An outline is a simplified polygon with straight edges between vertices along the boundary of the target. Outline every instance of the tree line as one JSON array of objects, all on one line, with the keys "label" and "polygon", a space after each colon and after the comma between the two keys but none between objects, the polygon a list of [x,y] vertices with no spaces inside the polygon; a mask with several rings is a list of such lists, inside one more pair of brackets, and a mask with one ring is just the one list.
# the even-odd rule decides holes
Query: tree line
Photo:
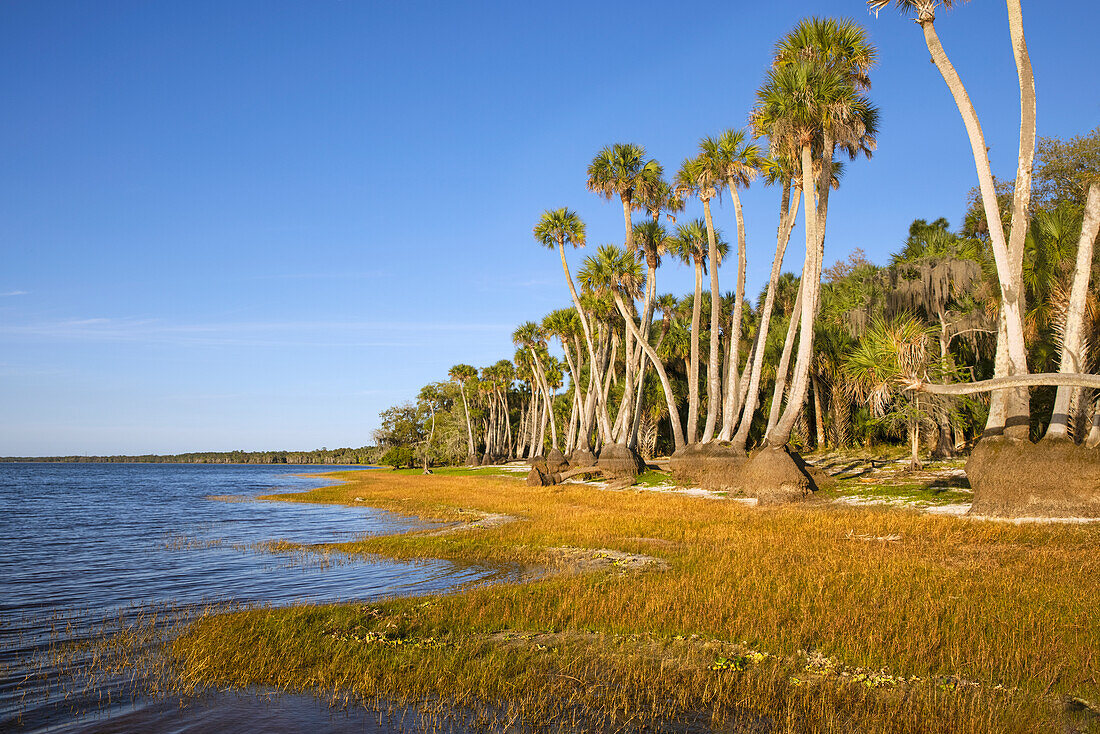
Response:
[{"label": "tree line", "polygon": [[[664,451],[675,457],[708,446],[733,458],[752,448],[784,450],[888,441],[907,442],[915,466],[925,448],[945,456],[986,436],[1025,441],[1054,436],[1093,446],[1100,441],[1100,413],[1094,407],[1089,345],[1096,332],[1096,284],[1090,280],[1100,213],[1100,128],[1070,140],[1036,137],[1034,88],[1018,0],[1007,1],[1010,37],[1021,84],[1020,158],[1015,180],[999,181],[992,175],[977,114],[935,31],[936,10],[952,3],[870,0],[873,11],[892,5],[917,20],[936,67],[944,77],[973,147],[979,183],[956,230],[944,219],[916,220],[889,264],[877,267],[860,254],[823,269],[829,203],[857,158],[870,158],[876,148],[879,114],[869,95],[878,52],[860,25],[848,19],[806,18],[778,42],[745,127],[701,138],[697,152],[671,175],[638,144],[616,143],[598,152],[586,170],[587,189],[622,206],[624,243],[600,245],[573,276],[566,251],[587,245],[585,222],[567,207],[546,210],[533,227],[534,240],[558,254],[572,304],[515,330],[513,357],[480,369],[460,364],[403,409],[421,428],[406,442],[380,428],[379,444],[403,445],[421,460],[480,461],[538,456],[589,461],[596,455],[629,462]],[[778,189],[779,208],[769,281],[754,303],[744,294],[748,244],[739,192],[757,181]],[[696,288],[683,298],[657,292],[657,271],[671,259],[693,269]],[[781,272],[791,234],[800,215],[806,237],[800,274]],[[718,274],[730,257],[734,291],[722,293]],[[689,199],[701,205],[703,217],[679,221]],[[973,397],[951,397],[964,382]]]}]

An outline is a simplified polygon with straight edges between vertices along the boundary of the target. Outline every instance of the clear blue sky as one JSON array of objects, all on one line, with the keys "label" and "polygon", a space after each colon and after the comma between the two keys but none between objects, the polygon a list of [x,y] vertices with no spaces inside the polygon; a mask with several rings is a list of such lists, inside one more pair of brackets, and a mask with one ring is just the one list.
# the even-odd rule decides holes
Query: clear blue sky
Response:
[{"label": "clear blue sky", "polygon": [[[556,255],[535,245],[529,231],[543,209],[569,205],[588,222],[590,243],[622,241],[621,209],[584,190],[584,168],[600,146],[615,142],[640,142],[673,173],[701,136],[744,125],[775,40],[805,15],[844,15],[864,23],[881,52],[871,94],[883,112],[875,159],[853,164],[831,204],[826,259],[831,262],[859,246],[880,263],[899,245],[912,218],[945,216],[957,225],[975,175],[961,121],[914,24],[892,11],[871,17],[860,0],[672,3],[362,2],[350,0],[190,0],[183,2],[7,0],[0,5],[0,378],[0,455],[335,447],[368,444],[380,410],[410,397],[459,361],[481,366],[512,355],[511,329],[569,302]],[[1100,123],[1100,90],[1094,52],[1099,8],[1090,0],[1050,3],[1024,2],[1026,29],[1037,76],[1040,135],[1070,136]],[[941,16],[936,24],[980,111],[997,174],[1014,173],[1019,103],[1003,2],[977,0]],[[770,265],[779,193],[755,184],[745,196],[751,293],[756,294]],[[658,273],[659,291],[689,291],[690,272],[670,264]],[[733,232],[729,207],[717,211],[718,224]],[[798,269],[802,253],[793,245],[787,268]],[[723,270],[723,291],[733,289],[732,270]]]}]

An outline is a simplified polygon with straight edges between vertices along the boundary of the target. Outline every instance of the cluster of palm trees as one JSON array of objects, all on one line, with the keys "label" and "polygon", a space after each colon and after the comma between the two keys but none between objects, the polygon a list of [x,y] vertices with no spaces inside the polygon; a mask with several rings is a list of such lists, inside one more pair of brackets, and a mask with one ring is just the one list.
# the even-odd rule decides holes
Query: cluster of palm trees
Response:
[{"label": "cluster of palm trees", "polygon": [[[624,217],[624,246],[605,245],[585,261],[577,277],[579,292],[569,268],[565,248],[585,245],[585,224],[569,208],[547,210],[533,229],[536,241],[558,250],[586,349],[571,373],[580,407],[577,445],[584,450],[615,444],[629,451],[637,450],[646,372],[652,367],[661,385],[676,451],[691,445],[725,442],[744,453],[758,404],[765,350],[782,262],[802,197],[806,232],[805,264],[771,406],[774,416],[762,441],[773,446],[786,445],[807,396],[829,195],[839,179],[838,154],[869,155],[874,150],[878,113],[866,94],[876,53],[864,30],[854,22],[812,18],[802,22],[777,45],[774,59],[751,115],[752,135],[741,129],[701,139],[696,157],[685,160],[671,182],[665,180],[663,167],[636,144],[616,144],[599,151],[587,169],[587,187],[608,200],[618,198]],[[739,192],[760,175],[783,190],[779,232],[771,275],[754,340],[742,362],[745,307],[746,234]],[[688,402],[683,422],[660,350],[669,334],[668,325],[655,340],[652,327],[657,298],[656,271],[669,254],[694,267],[695,283],[686,359]],[[718,270],[729,250],[713,220],[712,203],[724,194],[733,204],[737,253],[735,286],[730,313],[722,313]],[[615,406],[608,399],[608,359],[621,342],[624,368],[623,389]],[[666,229],[661,220],[682,211],[687,198],[699,199],[705,217]],[[709,309],[703,309],[704,275],[709,276]],[[634,212],[645,212],[648,221],[634,223]],[[704,371],[702,337],[709,333]],[[768,141],[764,151],[753,138]]]},{"label": "cluster of palm trees", "polygon": [[[547,209],[533,227],[535,241],[558,252],[573,306],[516,329],[516,360],[481,371],[475,396],[463,392],[470,456],[529,456],[552,452],[582,455],[652,453],[662,423],[674,451],[710,443],[736,455],[755,445],[778,448],[805,437],[811,414],[816,443],[843,443],[853,436],[851,420],[861,410],[880,423],[889,413],[906,426],[915,457],[921,425],[934,425],[941,453],[974,435],[970,426],[960,433],[958,415],[969,409],[937,395],[993,390],[988,411],[981,407],[985,434],[1025,438],[1035,427],[1027,386],[1057,384],[1047,436],[1081,438],[1082,389],[1100,385],[1088,372],[1087,344],[1092,322],[1087,312],[1094,243],[1100,223],[1100,181],[1093,175],[1076,218],[1032,210],[1031,193],[1036,142],[1034,88],[1018,0],[1007,0],[1010,35],[1021,84],[1020,161],[1014,185],[997,189],[975,110],[935,31],[936,11],[954,6],[952,0],[867,0],[874,12],[891,5],[918,20],[932,57],[958,105],[974,151],[980,196],[962,235],[947,231],[946,222],[916,222],[908,244],[886,271],[857,267],[822,288],[823,252],[831,193],[840,186],[844,158],[870,157],[876,146],[878,111],[868,96],[877,52],[863,28],[849,20],[806,18],[779,42],[749,118],[749,130],[733,129],[700,140],[698,150],[672,176],[638,144],[617,143],[598,152],[587,168],[586,188],[623,208],[624,245],[601,245],[573,275],[566,251],[586,245],[586,224],[569,208]],[[739,193],[758,179],[781,190],[777,235],[769,280],[755,308],[744,297],[748,241]],[[669,257],[693,268],[696,288],[688,300],[657,294],[657,271]],[[801,276],[781,274],[783,259],[800,212],[806,239]],[[719,269],[736,246],[733,293],[721,298]],[[729,243],[715,223],[714,202],[732,202]],[[518,426],[510,420],[508,379],[520,379]],[[689,199],[698,199],[703,218],[676,222]],[[465,387],[477,371],[461,365],[450,376]],[[994,379],[967,386],[942,384],[983,377],[987,363]],[[1060,373],[1028,375],[1029,358],[1034,366]],[[565,359],[558,361],[547,349],[555,339]],[[1072,270],[1063,256],[1075,249]]]}]

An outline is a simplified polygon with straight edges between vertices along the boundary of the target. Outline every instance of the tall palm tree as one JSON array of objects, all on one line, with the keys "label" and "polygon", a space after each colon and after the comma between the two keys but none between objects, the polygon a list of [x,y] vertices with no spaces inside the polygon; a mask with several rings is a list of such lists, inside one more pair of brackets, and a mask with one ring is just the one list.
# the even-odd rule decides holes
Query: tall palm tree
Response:
[{"label": "tall palm tree", "polygon": [[448,373],[449,379],[458,384],[463,403],[464,416],[468,435],[468,460],[471,460],[477,456],[465,387],[467,382],[478,375],[476,368],[466,364],[459,364],[452,367]]},{"label": "tall palm tree", "polygon": [[[642,339],[649,341],[656,296],[656,269],[661,265],[662,257],[668,253],[671,239],[666,229],[655,220],[634,225],[634,242],[647,266],[645,300],[640,331]],[[633,425],[631,429],[632,442],[636,440],[641,414],[642,401],[644,397],[644,391],[640,389],[636,391]],[[639,387],[644,385],[647,363],[644,359],[644,351],[639,343],[636,358]]]},{"label": "tall palm tree", "polygon": [[[785,153],[801,161],[806,238],[806,254],[802,278],[802,296],[799,343],[787,407],[766,438],[767,445],[777,447],[786,444],[806,398],[813,345],[813,321],[818,308],[822,253],[831,179],[835,171],[834,157],[837,147],[853,156],[860,152],[867,154],[874,148],[878,114],[877,108],[857,89],[852,68],[856,62],[845,59],[865,59],[869,54],[856,52],[851,48],[842,52],[827,46],[812,53],[806,53],[794,60],[780,59],[757,94],[758,104],[753,114],[754,124],[768,133],[772,154]],[[863,29],[849,21],[838,21],[845,32],[835,36],[838,43],[851,47],[855,38],[863,45],[871,46]]]},{"label": "tall palm tree", "polygon": [[[688,374],[689,399],[686,436],[689,444],[696,443],[698,430],[699,384],[700,351],[699,344],[702,298],[702,277],[708,266],[708,257],[710,250],[709,233],[704,220],[696,219],[677,226],[676,233],[670,244],[670,251],[674,254],[685,264],[693,265],[695,272],[695,284],[691,326],[691,354],[692,374]],[[719,267],[727,249],[726,244],[718,239],[720,233],[714,230],[716,260],[710,263],[711,269]]]},{"label": "tall palm tree", "polygon": [[596,258],[588,257],[581,275],[588,287],[597,293],[611,295],[626,325],[646,353],[658,374],[670,413],[675,447],[679,449],[685,445],[683,431],[675,417],[676,413],[673,390],[663,363],[656,351],[641,335],[624,301],[624,297],[634,299],[640,291],[641,269],[633,255],[612,245],[600,246]]},{"label": "tall palm tree", "polygon": [[[645,284],[640,265],[634,254],[607,245],[599,247],[595,257],[588,257],[578,277],[585,289],[599,296],[628,296],[629,308],[624,304],[619,310],[624,321],[628,322],[625,327],[623,393],[610,435],[613,442],[630,447],[631,412],[633,405],[635,374],[630,352],[631,344],[640,333],[635,326],[634,299],[640,295]],[[624,251],[634,265],[628,268],[622,261]]]},{"label": "tall palm tree", "polygon": [[542,390],[549,417],[552,439],[552,446],[555,450],[559,447],[554,412],[550,404],[552,399],[546,372],[539,353],[545,349],[545,334],[539,326],[532,322],[524,322],[513,333],[513,341],[516,345],[527,348],[531,356],[537,381]]},{"label": "tall palm tree", "polygon": [[[568,244],[575,248],[586,245],[586,228],[584,223],[574,211],[564,208],[545,211],[533,230],[535,240],[548,248],[557,247],[579,322],[583,331],[591,367],[598,383],[600,376],[592,331],[570,272],[565,255],[565,245]],[[606,408],[598,400],[595,409],[606,412]]]},{"label": "tall palm tree", "polygon": [[740,422],[732,439],[734,445],[742,450],[746,448],[753,416],[757,406],[765,351],[763,347],[767,343],[784,256],[797,216],[801,189],[794,185],[801,177],[800,166],[788,156],[778,156],[761,162],[765,182],[770,185],[781,184],[782,190],[776,248],[768,284],[763,302],[760,308],[760,321],[757,331],[756,343],[749,375],[745,402],[742,407]]},{"label": "tall palm tree", "polygon": [[[710,204],[711,199],[717,196],[725,182],[713,156],[708,156],[708,138],[700,143],[701,152],[696,158],[685,160],[676,177],[676,190],[683,195],[694,195],[702,202],[704,211],[704,221],[708,247],[708,261],[717,263],[717,241]],[[720,356],[719,342],[720,302],[718,298],[712,298],[710,313],[710,344],[707,375],[707,416],[700,442],[707,443],[712,439],[716,424],[721,395]],[[710,268],[710,290],[714,295],[719,293],[718,266]],[[694,443],[695,433],[689,416],[689,439]],[[694,353],[693,360],[698,356]]]},{"label": "tall palm tree", "polygon": [[[745,130],[730,130],[724,132],[716,139],[707,137],[700,143],[701,157],[725,182],[725,188],[733,202],[737,231],[738,265],[734,305],[731,320],[729,354],[729,377],[722,400],[722,426],[718,438],[723,441],[729,441],[739,412],[738,402],[741,391],[739,368],[746,267],[747,263],[746,237],[743,210],[738,189],[746,188],[757,175],[760,157],[759,147],[753,144]],[[717,292],[716,285],[712,283],[712,292]]]},{"label": "tall palm tree", "polygon": [[[1087,340],[1084,335],[1085,307],[1092,267],[1093,245],[1100,230],[1100,180],[1094,180],[1089,187],[1078,246],[1072,282],[1066,301],[1065,317],[1062,328],[1062,344],[1059,369],[1061,373],[1086,372]],[[1060,385],[1057,390],[1052,417],[1046,436],[1053,439],[1067,437],[1070,408],[1080,389]]]},{"label": "tall palm tree", "polygon": [[[906,16],[914,16],[921,28],[933,62],[943,77],[961,114],[970,143],[979,181],[979,188],[1001,289],[1001,324],[998,335],[997,376],[1023,375],[1028,373],[1023,317],[1025,308],[1022,275],[1023,252],[1035,143],[1035,98],[1034,81],[1023,32],[1020,0],[1008,0],[1009,25],[1020,85],[1021,113],[1020,154],[1014,195],[1010,242],[1006,240],[982,127],[967,90],[942,45],[935,27],[936,11],[940,6],[950,10],[960,0],[867,0],[868,7],[876,13],[891,4]],[[1029,430],[1027,390],[1022,388],[1014,391],[999,391],[994,393],[986,429],[989,435],[1003,434],[1025,438]]]}]

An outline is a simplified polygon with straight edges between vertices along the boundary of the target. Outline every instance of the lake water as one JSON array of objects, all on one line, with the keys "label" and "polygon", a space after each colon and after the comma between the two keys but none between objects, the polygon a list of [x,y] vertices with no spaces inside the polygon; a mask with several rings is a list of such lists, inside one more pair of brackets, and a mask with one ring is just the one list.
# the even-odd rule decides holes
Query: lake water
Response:
[{"label": "lake water", "polygon": [[95,620],[160,608],[235,602],[282,605],[300,602],[367,600],[440,591],[466,584],[489,582],[507,576],[498,569],[459,567],[444,561],[401,563],[381,560],[317,563],[310,556],[270,554],[252,546],[277,538],[306,544],[347,540],[363,535],[403,532],[417,524],[381,510],[292,503],[210,499],[229,495],[247,498],[276,491],[296,491],[324,485],[328,480],[292,474],[325,471],[326,467],[136,464],[0,464],[0,731],[103,732],[144,731],[276,731],[389,731],[367,712],[333,713],[324,704],[302,696],[269,697],[262,692],[208,696],[180,710],[179,701],[127,701],[125,706],[104,706],[88,700],[60,700],[50,666],[33,668],[28,661],[43,653],[49,638],[79,638]]}]

